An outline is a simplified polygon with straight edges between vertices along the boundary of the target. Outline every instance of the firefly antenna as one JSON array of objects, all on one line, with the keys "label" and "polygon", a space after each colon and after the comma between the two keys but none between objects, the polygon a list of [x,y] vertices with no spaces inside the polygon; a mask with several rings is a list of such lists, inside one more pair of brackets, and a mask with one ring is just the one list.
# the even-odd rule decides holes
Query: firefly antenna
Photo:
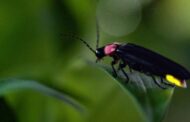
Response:
[{"label": "firefly antenna", "polygon": [[96,17],[96,32],[97,36],[96,45],[96,50],[99,46],[99,39],[100,35],[99,32],[99,28],[98,19]]},{"label": "firefly antenna", "polygon": [[[96,51],[85,41],[81,38],[73,34],[69,34],[69,37],[70,36],[75,39],[78,39],[79,40],[84,44],[95,54],[96,54]],[[68,36],[68,35],[67,35],[67,36]]]}]

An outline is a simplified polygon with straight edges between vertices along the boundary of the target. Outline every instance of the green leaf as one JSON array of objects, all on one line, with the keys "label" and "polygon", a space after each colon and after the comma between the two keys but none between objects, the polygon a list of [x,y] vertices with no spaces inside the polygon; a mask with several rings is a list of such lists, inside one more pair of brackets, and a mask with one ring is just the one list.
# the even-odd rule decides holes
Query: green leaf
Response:
[{"label": "green leaf", "polygon": [[[126,79],[122,72],[118,71],[118,77],[115,78],[112,71],[111,66],[107,66],[102,64],[89,63],[91,64],[100,67],[114,79],[119,84],[126,94],[127,94],[134,100],[134,104],[135,104],[138,106],[139,110],[144,116],[147,121],[148,122],[161,122],[163,119],[165,115],[171,99],[173,94],[174,88],[161,89],[153,82],[152,78],[143,74],[138,72],[132,71],[132,73],[128,72],[127,73],[129,77],[130,80],[128,84],[125,83]],[[157,78],[156,78],[156,80],[161,80]]]},{"label": "green leaf", "polygon": [[65,94],[60,92],[55,89],[49,87],[36,81],[28,80],[12,79],[6,79],[4,80],[0,80],[0,96],[5,95],[9,93],[14,92],[20,90],[32,90],[37,91],[43,94],[54,97],[55,98],[60,100],[76,109],[81,112],[85,111],[84,110],[84,107],[78,102],[72,98]]}]

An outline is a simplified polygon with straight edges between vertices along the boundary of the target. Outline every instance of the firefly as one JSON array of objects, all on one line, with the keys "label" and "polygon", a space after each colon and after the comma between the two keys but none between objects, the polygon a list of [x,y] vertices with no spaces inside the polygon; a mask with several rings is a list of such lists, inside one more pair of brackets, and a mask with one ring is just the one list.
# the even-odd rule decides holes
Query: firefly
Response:
[{"label": "firefly", "polygon": [[[85,44],[95,55],[97,57],[97,61],[96,62],[100,61],[102,58],[106,57],[110,57],[113,59],[111,63],[111,66],[113,71],[113,75],[117,78],[117,71],[115,67],[116,64],[120,64],[118,66],[118,70],[121,70],[124,75],[126,79],[126,85],[129,81],[129,78],[127,73],[126,73],[124,69],[127,65],[129,67],[130,71],[134,70],[145,74],[152,77],[153,80],[155,84],[159,87],[163,89],[166,89],[165,85],[169,86],[170,87],[176,87],[174,86],[185,88],[187,87],[186,82],[186,80],[190,79],[190,72],[182,66],[179,64],[155,52],[141,46],[131,43],[122,44],[115,42],[106,45],[101,47],[99,47],[99,29],[97,24],[97,40],[96,49],[94,50],[87,42],[80,38],[74,35],[71,36],[79,40]],[[160,81],[156,80],[155,77],[156,76],[160,77]]]}]

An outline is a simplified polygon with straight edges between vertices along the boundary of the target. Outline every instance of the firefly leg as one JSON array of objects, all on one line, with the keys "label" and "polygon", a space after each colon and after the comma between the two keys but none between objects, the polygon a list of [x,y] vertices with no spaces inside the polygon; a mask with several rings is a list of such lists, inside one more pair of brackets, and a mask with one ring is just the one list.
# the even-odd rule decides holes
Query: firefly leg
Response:
[{"label": "firefly leg", "polygon": [[127,74],[124,70],[125,69],[121,68],[122,73],[125,75],[126,79],[126,81],[124,82],[128,83],[129,82],[129,78]]},{"label": "firefly leg", "polygon": [[[122,69],[121,68],[127,67],[126,66],[126,64],[123,60],[123,64],[121,59],[118,69],[118,71]],[[129,69],[130,73],[132,73],[132,69],[131,68],[129,65],[127,65]]]},{"label": "firefly leg", "polygon": [[162,89],[167,89],[164,87],[160,84],[159,83],[155,78],[155,77],[151,75],[152,78],[155,84]]},{"label": "firefly leg", "polygon": [[130,82],[129,81],[129,78],[127,74],[124,70],[123,68],[127,65],[125,64],[120,62],[119,67],[119,68],[125,76],[126,78],[126,83]]},{"label": "firefly leg", "polygon": [[117,73],[114,66],[116,64],[116,60],[113,60],[111,63],[112,68],[113,72],[113,76],[116,77],[117,77]]},{"label": "firefly leg", "polygon": [[163,78],[161,76],[160,79],[161,83],[162,83],[167,86],[172,87],[174,87],[174,85],[164,82]]},{"label": "firefly leg", "polygon": [[120,61],[118,69],[118,71],[125,67],[127,65],[124,63],[121,62],[123,61]]}]

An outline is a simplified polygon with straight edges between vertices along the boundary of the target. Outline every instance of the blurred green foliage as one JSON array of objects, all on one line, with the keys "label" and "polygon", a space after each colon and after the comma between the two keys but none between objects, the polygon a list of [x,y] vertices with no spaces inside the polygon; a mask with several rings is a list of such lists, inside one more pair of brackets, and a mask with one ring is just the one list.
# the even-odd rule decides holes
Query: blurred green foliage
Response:
[{"label": "blurred green foliage", "polygon": [[[100,19],[101,39],[101,45],[119,40],[124,43],[133,42],[158,52],[172,59],[190,69],[190,58],[189,54],[190,36],[190,15],[189,11],[190,2],[187,0],[164,0],[160,1],[152,0],[134,0],[136,2],[131,2],[132,0],[98,0],[35,0],[31,1],[17,0],[0,0],[0,75],[2,79],[9,78],[20,78],[38,81],[66,93],[88,107],[86,114],[81,114],[72,107],[54,98],[45,96],[36,92],[29,91],[23,92],[17,92],[9,94],[0,99],[0,111],[1,121],[10,122],[16,121],[23,122],[81,122],[88,121],[103,122],[107,121],[112,122],[122,122],[126,121],[135,122],[145,121],[142,113],[138,111],[138,107],[133,101],[130,96],[125,93],[111,78],[98,68],[90,66],[86,63],[86,59],[94,61],[95,57],[88,49],[77,40],[68,37],[64,37],[61,33],[68,33],[73,32],[86,40],[95,47],[96,34],[95,27],[96,10],[97,12],[97,18]],[[169,122],[190,121],[190,106],[189,89],[176,89],[167,115],[164,122]],[[130,4],[134,5],[130,9],[126,9],[124,4]],[[109,65],[110,59],[105,59],[104,63]],[[127,17],[138,18],[138,22]],[[10,116],[6,119],[5,113]],[[125,30],[129,26],[129,30]],[[108,17],[101,17],[105,15]]]}]

